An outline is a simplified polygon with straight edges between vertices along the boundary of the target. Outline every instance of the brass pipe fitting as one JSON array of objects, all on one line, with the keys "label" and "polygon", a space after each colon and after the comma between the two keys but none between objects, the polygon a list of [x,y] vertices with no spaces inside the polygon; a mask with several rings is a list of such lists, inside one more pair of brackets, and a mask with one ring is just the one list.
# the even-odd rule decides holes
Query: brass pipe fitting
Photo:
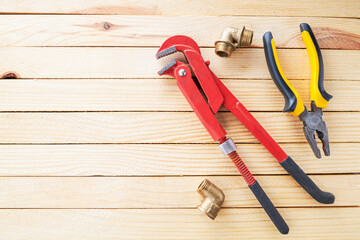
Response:
[{"label": "brass pipe fitting", "polygon": [[248,31],[245,27],[239,28],[241,29],[235,28],[230,27],[225,29],[224,29],[221,35],[219,40],[215,42],[215,53],[219,56],[223,58],[227,58],[231,56],[232,52],[238,47],[245,46],[250,46],[252,42],[253,35],[253,31],[249,30]]},{"label": "brass pipe fitting", "polygon": [[223,191],[216,186],[207,179],[204,179],[199,186],[197,190],[198,193],[204,197],[202,201],[198,204],[197,208],[203,212],[209,217],[213,220],[215,219],[224,201],[225,197]]}]

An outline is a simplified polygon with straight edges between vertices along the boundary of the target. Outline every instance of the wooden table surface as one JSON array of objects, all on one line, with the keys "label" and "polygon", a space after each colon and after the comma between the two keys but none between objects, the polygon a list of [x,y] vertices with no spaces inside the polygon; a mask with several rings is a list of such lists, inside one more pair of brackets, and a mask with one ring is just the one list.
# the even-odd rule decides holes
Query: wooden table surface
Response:
[{"label": "wooden table surface", "polygon": [[[83,1],[0,0],[0,74],[3,78],[0,83],[0,239],[106,240],[125,239],[323,239],[360,239],[360,96],[360,0],[348,0],[262,1],[258,0],[224,1],[172,1],[166,0],[132,1],[99,0]],[[155,61],[155,53],[164,40],[175,34],[183,34],[194,38],[200,46],[204,59],[212,61],[211,68],[285,150],[321,188],[335,194],[336,200],[333,205],[323,205],[316,202],[293,180],[267,151],[229,112],[222,111],[217,115],[231,137],[237,142],[240,155],[259,181],[290,227],[290,232],[286,237],[279,234],[229,159],[222,155],[176,86],[175,79],[157,76],[157,72],[169,59]],[[281,112],[285,101],[272,81],[268,72],[262,47],[262,35],[267,31],[272,30],[283,70],[308,107],[310,96],[310,64],[298,25],[303,22],[310,23],[322,50],[325,69],[325,88],[334,96],[324,114],[330,134],[331,157],[315,158],[304,138],[302,124],[297,118]],[[214,54],[214,44],[223,29],[230,26],[239,27],[244,25],[254,31],[253,47],[236,50],[230,59],[221,59]],[[224,191],[226,200],[215,222],[195,208],[201,197],[196,191],[198,184],[206,177]]]}]

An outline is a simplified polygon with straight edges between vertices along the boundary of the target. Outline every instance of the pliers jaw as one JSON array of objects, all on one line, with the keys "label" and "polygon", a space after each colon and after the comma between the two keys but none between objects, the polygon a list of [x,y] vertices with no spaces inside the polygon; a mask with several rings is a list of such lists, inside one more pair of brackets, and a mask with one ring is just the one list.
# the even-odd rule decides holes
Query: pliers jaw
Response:
[{"label": "pliers jaw", "polygon": [[329,143],[328,132],[325,121],[323,121],[322,117],[323,113],[322,108],[317,108],[315,102],[311,101],[311,112],[308,112],[306,108],[299,116],[300,119],[303,123],[303,128],[304,134],[314,154],[317,158],[321,158],[321,154],[320,150],[317,146],[317,142],[315,136],[316,134],[322,143],[322,147],[325,155],[330,157],[330,150]]}]

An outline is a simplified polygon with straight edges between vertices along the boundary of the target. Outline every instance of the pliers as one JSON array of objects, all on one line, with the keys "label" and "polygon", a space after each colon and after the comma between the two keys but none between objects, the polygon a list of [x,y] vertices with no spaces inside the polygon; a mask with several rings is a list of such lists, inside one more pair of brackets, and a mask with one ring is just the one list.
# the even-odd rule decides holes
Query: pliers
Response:
[{"label": "pliers", "polygon": [[309,112],[297,92],[285,76],[280,66],[273,37],[270,31],[263,35],[264,50],[268,68],[273,80],[285,99],[285,106],[283,110],[285,112],[291,112],[294,116],[298,116],[303,123],[303,132],[312,150],[317,158],[321,158],[321,153],[317,145],[315,134],[317,135],[322,142],[324,152],[326,156],[330,155],[329,139],[328,132],[325,121],[322,119],[323,113],[323,108],[326,108],[328,101],[333,97],[324,90],[324,70],[321,52],[312,30],[307,23],[300,24],[301,34],[306,46],[310,60],[311,68],[311,85],[310,89],[311,95],[311,112]]},{"label": "pliers", "polygon": [[327,192],[323,192],[281,148],[259,123],[217,77],[209,68],[210,62],[203,59],[199,48],[197,44],[194,40],[186,36],[178,35],[169,38],[164,42],[156,54],[156,58],[158,59],[176,52],[182,52],[187,60],[187,63],[176,60],[171,61],[159,71],[159,75],[169,75],[177,79],[177,84],[194,111],[202,123],[214,140],[219,142],[221,151],[233,161],[247,183],[249,187],[279,231],[284,234],[288,233],[289,229],[286,223],[265,193],[236,152],[236,145],[231,139],[226,137],[226,132],[214,115],[218,112],[220,107],[223,106],[233,114],[268,150],[279,162],[286,171],[316,200],[321,203],[330,204],[334,202],[335,198],[333,194]]}]

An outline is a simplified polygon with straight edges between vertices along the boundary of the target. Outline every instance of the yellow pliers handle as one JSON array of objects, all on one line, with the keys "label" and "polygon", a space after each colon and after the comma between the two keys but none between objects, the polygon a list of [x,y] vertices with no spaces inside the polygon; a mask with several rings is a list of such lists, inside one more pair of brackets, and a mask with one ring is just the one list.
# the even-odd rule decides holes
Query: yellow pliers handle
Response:
[{"label": "yellow pliers handle", "polygon": [[[266,32],[263,37],[265,55],[269,71],[275,83],[285,98],[285,103],[284,112],[290,112],[295,116],[299,116],[305,109],[303,102],[297,92],[287,79],[282,70],[278,59],[274,40],[271,32]],[[322,56],[317,42],[309,25],[305,23],[300,24],[301,33],[307,49],[311,66],[311,101],[313,101],[318,108],[326,108],[328,101],[333,97],[324,90],[324,72]]]},{"label": "yellow pliers handle", "polygon": [[316,106],[319,108],[326,108],[328,101],[333,97],[325,91],[324,86],[324,69],[322,55],[319,47],[315,37],[310,26],[306,23],[301,23],[300,27],[303,40],[306,46],[310,61],[311,67],[311,101],[314,101]]}]

